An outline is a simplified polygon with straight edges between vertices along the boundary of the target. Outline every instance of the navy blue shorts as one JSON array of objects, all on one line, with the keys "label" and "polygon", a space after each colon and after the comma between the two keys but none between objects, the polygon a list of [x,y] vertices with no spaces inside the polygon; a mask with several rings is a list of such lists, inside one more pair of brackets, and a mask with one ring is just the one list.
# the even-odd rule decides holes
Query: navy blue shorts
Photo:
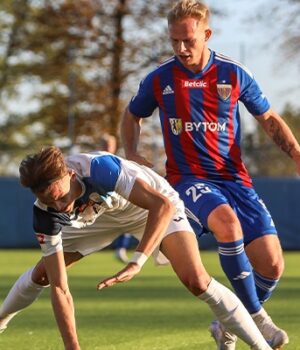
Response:
[{"label": "navy blue shorts", "polygon": [[173,187],[177,190],[185,204],[188,218],[193,228],[198,236],[208,232],[207,219],[212,210],[222,204],[229,204],[236,214],[241,224],[244,237],[244,243],[247,244],[257,238],[269,234],[278,234],[271,216],[263,201],[259,197],[253,188],[246,187],[238,183],[231,181],[211,181],[189,177],[184,179]]}]

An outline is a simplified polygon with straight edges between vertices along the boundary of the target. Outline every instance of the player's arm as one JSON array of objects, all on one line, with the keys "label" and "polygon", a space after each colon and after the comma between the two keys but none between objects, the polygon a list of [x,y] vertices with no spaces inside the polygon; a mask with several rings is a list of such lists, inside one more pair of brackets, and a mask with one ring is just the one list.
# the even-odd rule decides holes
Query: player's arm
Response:
[{"label": "player's arm", "polygon": [[54,312],[59,329],[63,339],[66,350],[80,350],[80,348],[77,336],[75,321],[74,309],[72,296],[69,290],[64,258],[62,250],[48,256],[43,256],[44,263],[51,289],[51,299]]},{"label": "player's arm", "polygon": [[298,174],[300,174],[300,146],[288,125],[285,122],[276,112],[270,109],[268,111],[259,116],[255,117],[269,136],[276,143],[278,147],[286,153],[293,159],[296,164]]},{"label": "player's arm", "polygon": [[159,193],[141,179],[137,178],[135,182],[129,197],[129,201],[138,206],[148,210],[148,216],[143,236],[130,263],[123,269],[115,275],[100,282],[96,288],[101,289],[114,285],[116,283],[127,281],[139,272],[143,264],[146,260],[149,257],[160,242],[169,224],[175,210],[173,205],[168,198]]},{"label": "player's arm", "polygon": [[139,137],[141,132],[142,117],[141,119],[130,112],[127,106],[123,115],[121,122],[121,128],[120,130],[121,134],[121,138],[125,153],[127,159],[132,160],[138,163],[149,167],[153,167],[153,164],[146,160],[145,158],[138,154],[137,150],[139,141]]},{"label": "player's arm", "polygon": [[160,242],[170,222],[175,210],[173,205],[168,198],[157,191],[141,179],[137,178],[130,194],[129,201],[138,206],[147,210],[148,210],[148,216],[143,236],[136,250],[143,253],[149,257]]}]

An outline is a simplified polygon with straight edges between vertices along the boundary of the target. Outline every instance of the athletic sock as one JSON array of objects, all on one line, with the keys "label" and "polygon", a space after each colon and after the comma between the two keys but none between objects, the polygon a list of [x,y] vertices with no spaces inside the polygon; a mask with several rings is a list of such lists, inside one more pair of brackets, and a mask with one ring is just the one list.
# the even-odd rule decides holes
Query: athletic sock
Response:
[{"label": "athletic sock", "polygon": [[32,281],[31,275],[34,268],[31,268],[22,274],[15,283],[10,290],[7,296],[3,302],[0,308],[0,330],[5,329],[12,318],[23,309],[31,304],[38,298],[41,293],[47,286],[42,286],[37,284]]},{"label": "athletic sock", "polygon": [[236,295],[227,288],[215,280],[212,279],[206,291],[198,296],[199,298],[207,303],[218,319],[222,323],[225,328],[235,334],[254,349],[260,350],[271,349],[256,326],[252,318]]},{"label": "athletic sock", "polygon": [[236,293],[250,314],[258,312],[260,310],[261,306],[257,295],[254,278],[252,270],[252,267],[244,250],[244,244],[242,239],[233,242],[223,243],[218,241],[219,249],[219,256],[222,268],[230,282]]},{"label": "athletic sock", "polygon": [[256,288],[257,293],[259,300],[261,304],[268,300],[270,297],[273,291],[276,287],[279,281],[279,279],[273,279],[264,277],[257,272],[253,271]]}]

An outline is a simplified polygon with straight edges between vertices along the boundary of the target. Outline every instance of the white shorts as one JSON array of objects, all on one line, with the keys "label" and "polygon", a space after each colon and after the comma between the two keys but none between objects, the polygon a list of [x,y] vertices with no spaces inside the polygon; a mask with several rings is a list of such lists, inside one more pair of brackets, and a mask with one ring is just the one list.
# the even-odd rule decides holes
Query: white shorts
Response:
[{"label": "white shorts", "polygon": [[[108,246],[118,237],[123,234],[128,233],[140,240],[143,235],[147,218],[148,211],[138,207],[130,203],[125,210],[114,210],[111,212],[106,212],[100,216],[92,225],[79,229],[67,226],[63,228],[62,235],[63,252],[78,252],[84,256],[99,251]],[[184,231],[193,232],[185,213],[183,204],[181,201],[176,203],[176,212],[165,233],[162,239],[168,235],[180,231]],[[165,264],[169,262],[164,255],[159,251],[159,245],[154,251],[153,256],[157,264]]]}]

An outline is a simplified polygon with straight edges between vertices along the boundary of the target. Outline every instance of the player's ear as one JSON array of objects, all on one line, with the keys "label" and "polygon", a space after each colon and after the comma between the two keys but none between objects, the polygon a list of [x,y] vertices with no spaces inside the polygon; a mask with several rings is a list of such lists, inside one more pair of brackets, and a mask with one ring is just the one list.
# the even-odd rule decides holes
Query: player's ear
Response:
[{"label": "player's ear", "polygon": [[205,41],[208,41],[212,34],[212,30],[209,28],[205,30]]}]

